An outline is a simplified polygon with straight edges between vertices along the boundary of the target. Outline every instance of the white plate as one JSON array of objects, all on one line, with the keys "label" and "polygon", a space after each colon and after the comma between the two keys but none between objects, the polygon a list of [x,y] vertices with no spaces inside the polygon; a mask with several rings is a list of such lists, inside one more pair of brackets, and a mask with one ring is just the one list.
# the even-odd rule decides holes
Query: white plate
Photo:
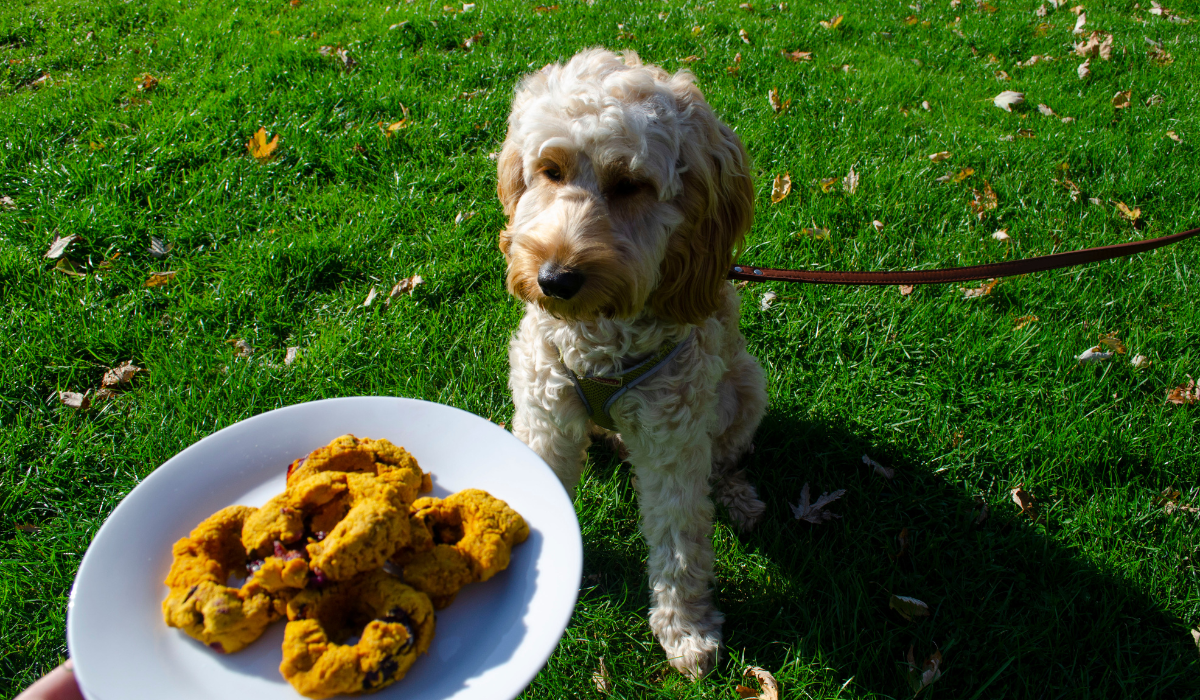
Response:
[{"label": "white plate", "polygon": [[532,534],[515,549],[509,568],[488,581],[466,586],[451,606],[439,612],[435,638],[429,654],[421,657],[403,680],[373,695],[378,698],[507,700],[519,694],[540,670],[559,641],[576,602],[582,567],[582,544],[577,519],[565,490],[545,463],[509,432],[475,415],[440,404],[403,398],[357,397],[312,402],[271,411],[230,426],[190,446],[158,468],[118,505],[96,536],[83,559],[69,600],[67,637],[78,680],[88,700],[229,700],[233,698],[296,700],[300,697],[279,674],[284,622],[275,623],[259,640],[235,655],[218,655],[162,621],[161,602],[168,592],[162,582],[170,566],[172,544],[213,512],[232,504],[260,505],[284,488],[286,464],[342,434],[387,439],[408,449],[434,480],[434,495],[441,496],[469,487],[480,488],[504,500],[527,519]]}]

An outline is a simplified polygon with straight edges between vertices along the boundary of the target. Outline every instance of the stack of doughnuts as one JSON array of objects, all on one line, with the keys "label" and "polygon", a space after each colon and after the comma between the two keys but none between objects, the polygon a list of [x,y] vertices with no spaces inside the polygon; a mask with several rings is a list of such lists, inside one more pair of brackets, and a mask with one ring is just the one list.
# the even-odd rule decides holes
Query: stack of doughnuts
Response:
[{"label": "stack of doughnuts", "polygon": [[405,449],[389,442],[344,435],[289,465],[286,490],[259,508],[232,505],[209,517],[173,546],[174,559],[165,583],[170,590],[163,603],[164,621],[220,653],[235,653],[257,639],[272,622],[287,618],[280,673],[306,698],[373,692],[403,678],[418,656],[429,649],[435,630],[434,609],[446,608],[465,584],[486,580],[508,566],[512,547],[528,538],[528,525],[507,504],[478,489],[467,489],[443,499],[417,496],[432,489],[432,480]]}]

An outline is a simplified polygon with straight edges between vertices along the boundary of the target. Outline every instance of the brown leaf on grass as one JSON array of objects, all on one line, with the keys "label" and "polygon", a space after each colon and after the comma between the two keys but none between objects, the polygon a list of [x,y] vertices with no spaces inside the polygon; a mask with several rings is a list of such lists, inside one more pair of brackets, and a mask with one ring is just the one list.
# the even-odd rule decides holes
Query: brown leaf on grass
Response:
[{"label": "brown leaf on grass", "polygon": [[956,173],[943,176],[936,179],[937,182],[947,182],[957,184],[974,174],[974,169],[969,167],[963,169]]},{"label": "brown leaf on grass", "polygon": [[998,198],[989,182],[985,181],[983,190],[973,190],[974,194],[974,200],[969,203],[973,211],[978,219],[982,219],[988,211],[993,210],[998,206]]},{"label": "brown leaf on grass", "polygon": [[790,194],[791,188],[791,184],[790,173],[786,172],[775,177],[773,183],[771,198],[771,203],[778,203],[784,199]]},{"label": "brown leaf on grass", "polygon": [[369,291],[367,296],[361,306],[365,308],[370,306],[373,302],[377,295],[377,290],[375,286],[372,286]]},{"label": "brown leaf on grass", "polygon": [[159,272],[152,272],[146,281],[144,286],[148,288],[160,287],[168,284],[175,279],[176,271],[161,271]]},{"label": "brown leaf on grass", "polygon": [[1014,330],[1019,330],[1030,323],[1039,321],[1037,315],[1025,315],[1014,320]]},{"label": "brown leaf on grass", "polygon": [[1098,57],[1103,60],[1111,60],[1113,45],[1113,35],[1098,31],[1093,31],[1086,40],[1074,44],[1073,48],[1076,55],[1087,59]]},{"label": "brown leaf on grass", "polygon": [[321,56],[334,58],[341,62],[341,67],[345,70],[349,70],[358,65],[357,61],[349,54],[348,50],[342,47],[330,45],[327,45],[318,47],[318,52]]},{"label": "brown leaf on grass", "polygon": [[1147,107],[1151,107],[1163,104],[1165,102],[1165,98],[1160,95],[1155,94],[1151,96],[1147,99],[1145,103]]},{"label": "brown leaf on grass", "polygon": [[103,376],[101,383],[102,387],[110,388],[120,386],[129,383],[137,373],[147,371],[134,365],[128,361],[114,368],[110,368]]},{"label": "brown leaf on grass", "polygon": [[894,554],[890,552],[888,554],[890,560],[896,562],[908,555],[910,546],[909,532],[907,526],[900,531],[897,537],[897,541],[900,547],[899,551]]},{"label": "brown leaf on grass", "polygon": [[828,228],[813,227],[811,228],[802,228],[797,235],[800,237],[806,237],[811,238],[814,240],[828,240],[830,232]]},{"label": "brown leaf on grass", "polygon": [[1140,207],[1129,208],[1124,202],[1116,202],[1115,206],[1120,212],[1123,218],[1136,224],[1141,217],[1141,212]]},{"label": "brown leaf on grass", "polygon": [[234,345],[234,357],[245,359],[251,357],[256,350],[244,339],[235,339],[235,340],[226,341]]},{"label": "brown leaf on grass", "polygon": [[1130,360],[1130,364],[1135,370],[1139,370],[1147,368],[1150,366],[1151,362],[1147,356],[1139,354],[1136,354]]},{"label": "brown leaf on grass", "polygon": [[901,296],[907,296],[911,294],[914,290],[914,285],[899,285],[898,288]]},{"label": "brown leaf on grass", "polygon": [[758,700],[780,700],[780,688],[778,683],[771,673],[760,667],[752,666],[748,666],[743,672],[743,677],[752,677],[756,679],[760,685],[761,689],[755,696]]},{"label": "brown leaf on grass", "polygon": [[914,697],[940,678],[943,659],[940,651],[936,651],[918,667],[914,655],[914,649],[911,645],[907,655],[908,673],[908,678],[910,685],[914,692]]},{"label": "brown leaf on grass", "polygon": [[159,80],[152,75],[146,74],[139,83],[138,88],[139,91],[147,92],[155,89],[159,85]]},{"label": "brown leaf on grass", "polygon": [[609,694],[612,690],[612,685],[609,672],[604,662],[604,658],[600,656],[598,668],[592,673],[592,679],[594,687],[602,694]]},{"label": "brown leaf on grass", "polygon": [[[1008,81],[1011,79],[1009,75],[1006,71],[1000,70],[995,72],[996,78],[1001,81]],[[1010,109],[1005,111],[1011,111]]]},{"label": "brown leaf on grass", "polygon": [[89,395],[75,392],[59,391],[58,396],[59,400],[63,405],[80,410],[85,410],[90,406],[91,400]]},{"label": "brown leaf on grass", "polygon": [[12,210],[16,209],[16,202],[8,195],[0,197],[0,207],[8,210]]},{"label": "brown leaf on grass", "polygon": [[1091,364],[1110,359],[1114,353],[1113,351],[1106,351],[1103,346],[1098,344],[1089,348],[1079,355],[1075,356],[1080,365],[1085,364]]},{"label": "brown leaf on grass", "polygon": [[166,244],[160,239],[156,237],[151,237],[149,252],[152,257],[156,259],[160,259],[167,256],[173,248],[173,245]]},{"label": "brown leaf on grass", "polygon": [[76,234],[63,237],[57,236],[48,250],[44,255],[44,259],[59,259],[65,252],[67,247],[73,242],[79,238]]},{"label": "brown leaf on grass", "polygon": [[846,177],[842,181],[843,188],[847,193],[852,195],[856,193],[859,182],[859,177],[852,165]]},{"label": "brown leaf on grass", "polygon": [[1012,112],[1012,107],[1024,104],[1024,93],[1007,90],[1002,92],[992,99],[995,106],[1008,112]]},{"label": "brown leaf on grass", "polygon": [[828,193],[840,182],[840,178],[834,177],[829,178],[823,178],[819,181],[819,185],[823,193]]},{"label": "brown leaf on grass", "polygon": [[79,270],[75,264],[69,258],[63,257],[58,262],[52,270],[71,276],[78,277],[86,277],[87,275]]},{"label": "brown leaf on grass", "polygon": [[871,223],[872,228],[877,232],[882,232],[885,226],[883,222],[879,220],[873,220]]},{"label": "brown leaf on grass", "polygon": [[1023,482],[1012,489],[1010,493],[1013,501],[1021,508],[1021,514],[1028,515],[1031,517],[1036,517],[1036,512],[1035,497],[1023,488]]},{"label": "brown leaf on grass", "polygon": [[1167,131],[1166,134],[1167,137],[1177,142],[1178,143],[1182,143],[1182,139],[1178,136],[1176,132],[1172,130],[1173,131]]},{"label": "brown leaf on grass", "polygon": [[276,133],[270,142],[267,141],[265,128],[260,127],[247,144],[247,149],[256,160],[260,163],[266,163],[273,159],[278,145],[279,137]]},{"label": "brown leaf on grass", "polygon": [[750,38],[747,32],[743,29],[739,29],[738,33],[739,37],[744,43],[748,44],[752,43],[751,42]]},{"label": "brown leaf on grass", "polygon": [[996,231],[991,235],[992,239],[1002,242],[1009,241],[1011,238],[1006,229],[1000,229]]},{"label": "brown leaf on grass", "polygon": [[740,684],[735,687],[735,691],[742,700],[756,700],[758,696],[758,691]]},{"label": "brown leaf on grass", "polygon": [[484,33],[481,31],[473,35],[464,39],[460,46],[465,51],[470,51],[475,46],[479,44],[484,37]]},{"label": "brown leaf on grass", "polygon": [[1114,109],[1123,109],[1129,107],[1131,104],[1131,91],[1120,91],[1113,96],[1111,103]]},{"label": "brown leaf on grass", "polygon": [[771,88],[768,93],[768,97],[770,105],[773,111],[778,114],[786,111],[791,103],[791,99],[781,102],[777,88]]},{"label": "brown leaf on grass", "polygon": [[1038,103],[1038,110],[1042,115],[1051,117],[1056,116],[1053,110],[1048,106],[1044,104]]},{"label": "brown leaf on grass", "polygon": [[990,295],[995,286],[1001,281],[998,279],[992,279],[982,283],[978,288],[960,288],[964,293],[964,299],[978,298]]},{"label": "brown leaf on grass", "polygon": [[389,293],[386,303],[389,304],[403,293],[408,293],[411,297],[417,286],[424,282],[423,278],[417,273],[408,278],[402,279],[395,284]]},{"label": "brown leaf on grass", "polygon": [[1090,58],[1079,65],[1077,69],[1077,74],[1080,79],[1085,79],[1089,77],[1091,73],[1090,66]]},{"label": "brown leaf on grass", "polygon": [[1156,46],[1151,48],[1148,52],[1148,55],[1151,62],[1161,67],[1165,67],[1170,65],[1174,62],[1174,58],[1172,55],[1161,48]]},{"label": "brown leaf on grass", "polygon": [[800,500],[796,505],[790,505],[796,519],[804,520],[813,524],[819,524],[834,518],[841,518],[842,516],[824,510],[824,508],[845,494],[845,490],[841,489],[830,493],[822,493],[815,503],[810,503],[810,491],[809,484],[805,483],[802,489]]},{"label": "brown leaf on grass", "polygon": [[1083,34],[1084,30],[1083,28],[1086,23],[1086,13],[1080,11],[1078,15],[1076,22],[1072,31],[1073,35],[1079,35]]},{"label": "brown leaf on grass", "polygon": [[285,366],[290,365],[294,362],[298,355],[299,347],[297,346],[291,346],[286,349],[284,361]]},{"label": "brown leaf on grass", "polygon": [[678,59],[683,63],[688,64],[701,60],[699,56],[694,55],[690,55],[682,59]]},{"label": "brown leaf on grass", "polygon": [[944,161],[952,157],[951,152],[947,151],[942,151],[928,155],[928,159],[935,163]]},{"label": "brown leaf on grass", "polygon": [[928,605],[922,601],[914,598],[892,594],[889,600],[889,608],[896,610],[899,614],[907,620],[912,621],[916,618],[930,616],[930,611]]},{"label": "brown leaf on grass", "polygon": [[1125,345],[1117,336],[1116,332],[1101,334],[1098,342],[1100,346],[1107,348],[1117,354],[1126,354],[1127,350]]},{"label": "brown leaf on grass", "polygon": [[22,523],[15,526],[18,531],[28,533],[33,533],[39,531],[40,527],[31,523]]},{"label": "brown leaf on grass", "polygon": [[741,65],[742,59],[740,52],[738,52],[733,59],[734,63],[726,68],[727,72],[731,74],[736,74],[739,70]]},{"label": "brown leaf on grass", "polygon": [[826,29],[832,30],[837,28],[842,22],[845,16],[841,15],[837,15],[828,21],[819,21],[819,24]]},{"label": "brown leaf on grass", "polygon": [[868,456],[865,453],[862,457],[862,462],[867,465],[872,467],[874,472],[887,479],[891,481],[894,477],[894,470],[890,468],[885,467]]},{"label": "brown leaf on grass", "polygon": [[1047,17],[1047,10],[1045,4],[1041,4],[1035,11],[1035,16],[1040,17]]},{"label": "brown leaf on grass", "polygon": [[547,5],[540,5],[534,8],[534,11],[538,13],[546,13],[556,11],[559,9],[559,5],[555,4],[556,5],[545,6]]},{"label": "brown leaf on grass", "polygon": [[1200,389],[1190,375],[1185,375],[1188,381],[1176,387],[1166,390],[1166,401],[1175,405],[1188,405],[1200,403]]},{"label": "brown leaf on grass", "polygon": [[781,49],[781,54],[793,62],[808,61],[812,61],[812,52],[800,51],[799,50],[791,52],[783,51]]}]

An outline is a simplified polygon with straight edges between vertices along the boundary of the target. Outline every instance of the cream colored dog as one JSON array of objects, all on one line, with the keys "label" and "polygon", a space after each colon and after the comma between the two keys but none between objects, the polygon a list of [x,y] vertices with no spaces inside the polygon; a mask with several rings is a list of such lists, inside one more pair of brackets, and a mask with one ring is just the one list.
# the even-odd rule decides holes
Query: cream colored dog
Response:
[{"label": "cream colored dog", "polygon": [[764,375],[739,332],[739,298],[725,277],[752,218],[754,193],[748,156],[737,136],[715,117],[687,70],[672,74],[642,63],[636,54],[591,49],[528,76],[518,86],[498,167],[498,193],[509,222],[499,242],[507,261],[507,288],[526,305],[526,313],[510,345],[510,385],[515,406],[513,432],[547,461],[570,492],[576,486],[591,436],[605,435],[619,443],[635,471],[652,593],[650,625],[674,667],[695,678],[713,668],[721,642],[722,615],[713,602],[712,505],[710,480],[739,528],[751,528],[765,508],[737,468],[766,409]]}]

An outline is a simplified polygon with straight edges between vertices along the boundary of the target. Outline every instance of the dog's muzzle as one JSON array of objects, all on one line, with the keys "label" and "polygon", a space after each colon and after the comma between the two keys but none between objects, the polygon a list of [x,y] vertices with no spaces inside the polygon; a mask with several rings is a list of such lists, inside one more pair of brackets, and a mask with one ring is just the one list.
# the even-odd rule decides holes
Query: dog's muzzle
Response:
[{"label": "dog's muzzle", "polygon": [[581,273],[561,266],[554,263],[547,262],[539,268],[538,284],[542,292],[547,296],[568,301],[577,294],[586,281],[586,277]]}]

